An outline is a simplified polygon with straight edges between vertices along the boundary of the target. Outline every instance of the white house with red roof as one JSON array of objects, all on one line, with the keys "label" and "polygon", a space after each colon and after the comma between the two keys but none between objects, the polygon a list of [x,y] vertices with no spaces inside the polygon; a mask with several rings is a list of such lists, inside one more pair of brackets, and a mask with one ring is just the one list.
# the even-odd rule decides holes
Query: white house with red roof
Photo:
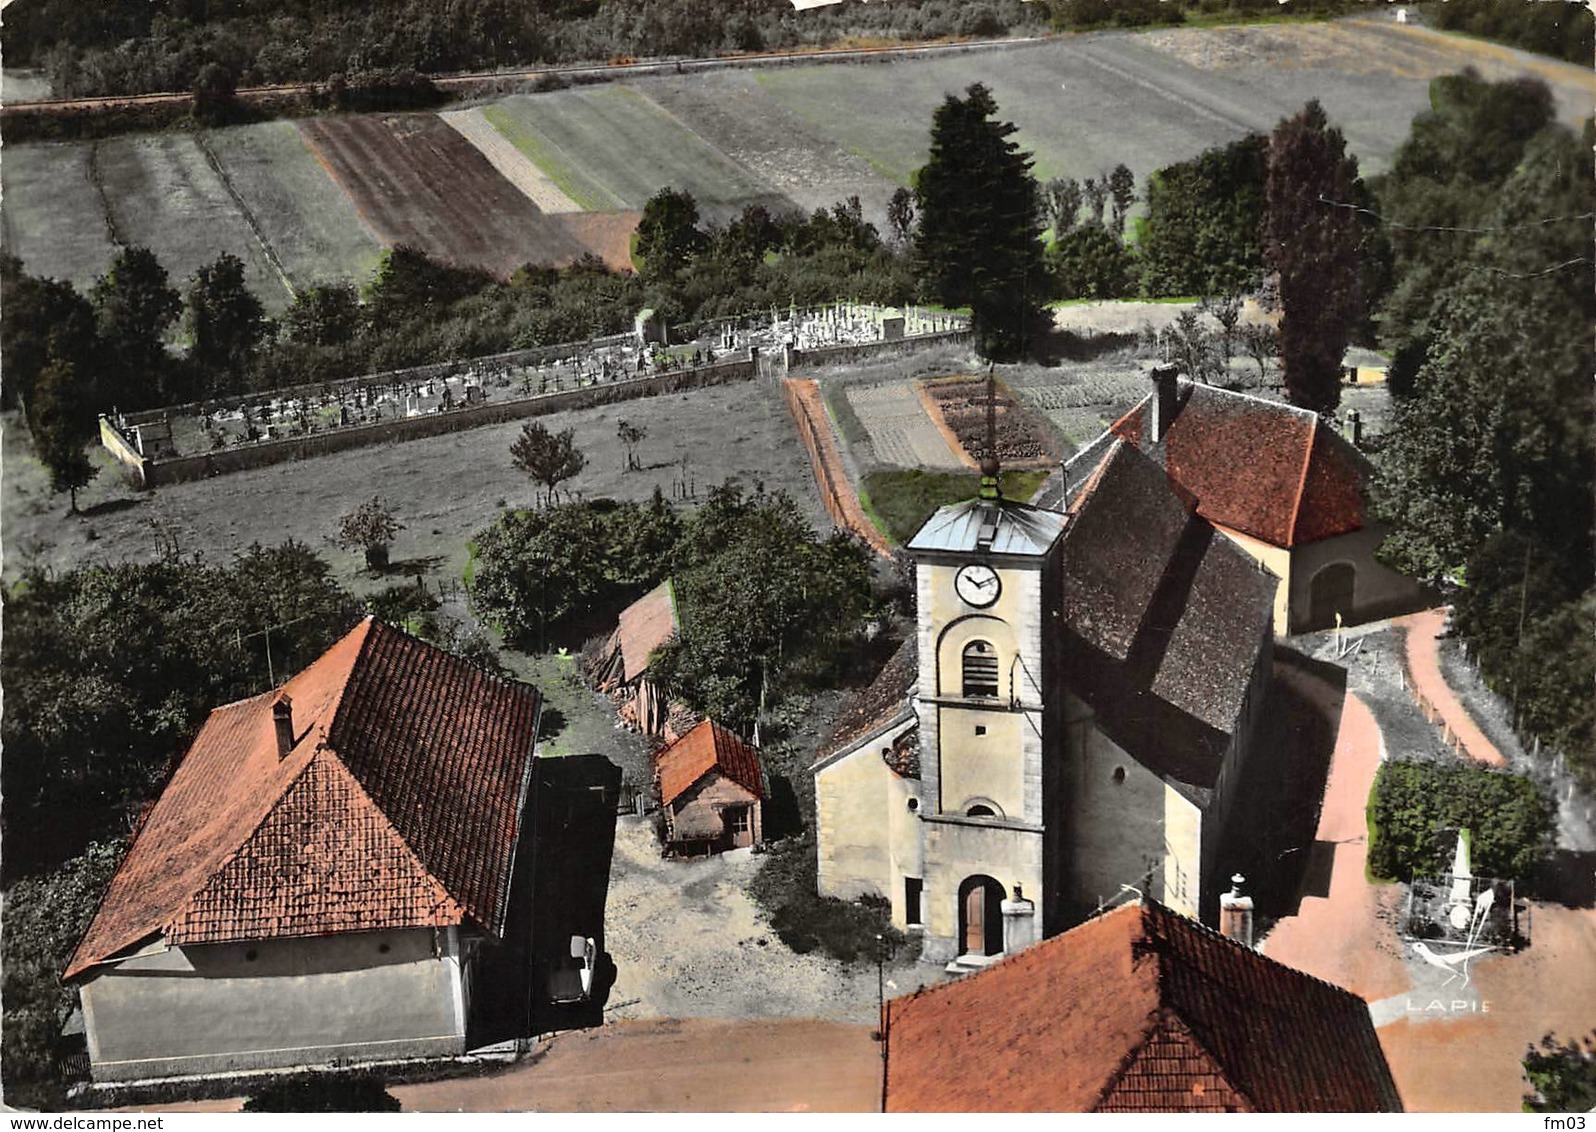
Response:
[{"label": "white house with red roof", "polygon": [[1042,494],[1056,504],[1090,476],[1115,437],[1139,447],[1194,499],[1197,513],[1280,578],[1274,613],[1274,631],[1281,635],[1332,627],[1338,618],[1347,625],[1426,607],[1431,602],[1420,585],[1380,564],[1374,554],[1387,533],[1370,515],[1364,496],[1371,469],[1369,460],[1316,413],[1276,401],[1180,379],[1172,365],[1152,370],[1153,391],[1066,465],[1063,483],[1056,476]]},{"label": "white house with red roof", "polygon": [[477,1015],[478,978],[485,968],[500,972],[484,998],[518,994],[531,1004],[531,898],[536,737],[542,704],[535,688],[505,680],[368,617],[282,688],[215,709],[140,826],[64,976],[80,990],[93,1078],[102,1083],[457,1054],[467,1049]]}]

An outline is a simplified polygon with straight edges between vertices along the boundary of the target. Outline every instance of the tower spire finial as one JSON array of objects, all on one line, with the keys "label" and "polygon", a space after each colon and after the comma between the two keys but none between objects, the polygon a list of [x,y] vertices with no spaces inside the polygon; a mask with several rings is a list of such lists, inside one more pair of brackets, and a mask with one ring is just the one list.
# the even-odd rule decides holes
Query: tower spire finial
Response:
[{"label": "tower spire finial", "polygon": [[1000,480],[1000,470],[997,453],[997,446],[994,366],[989,363],[987,382],[986,433],[985,445],[980,467],[981,477],[980,498],[988,500],[1001,499]]}]

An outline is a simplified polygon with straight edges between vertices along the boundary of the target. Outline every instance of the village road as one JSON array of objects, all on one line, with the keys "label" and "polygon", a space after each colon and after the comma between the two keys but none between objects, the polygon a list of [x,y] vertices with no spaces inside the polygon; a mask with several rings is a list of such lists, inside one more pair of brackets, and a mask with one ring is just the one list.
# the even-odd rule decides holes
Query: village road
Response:
[{"label": "village road", "polygon": [[[1328,888],[1320,894],[1303,894],[1297,915],[1279,920],[1260,947],[1271,958],[1336,984],[1373,1001],[1406,990],[1410,983],[1393,931],[1380,921],[1382,912],[1389,914],[1400,894],[1395,886],[1371,887],[1366,878],[1367,847],[1366,804],[1373,780],[1383,755],[1383,742],[1374,716],[1361,699],[1347,691],[1341,710],[1340,725],[1315,840],[1315,854],[1332,854]],[[1329,711],[1335,706],[1328,700],[1339,693],[1310,673],[1282,666],[1281,677],[1295,683],[1299,691]]]},{"label": "village road", "polygon": [[870,1037],[872,1027],[799,1019],[696,1019],[631,1020],[607,1024],[603,1029],[563,1033],[554,1038],[543,1055],[497,1075],[390,1087],[406,1111],[516,1111],[585,1112],[878,1111],[880,1090],[880,1048]]},{"label": "village road", "polygon": [[1506,760],[1498,749],[1484,734],[1446,682],[1440,668],[1437,634],[1441,632],[1446,620],[1446,609],[1439,608],[1397,619],[1394,623],[1405,626],[1409,686],[1422,706],[1427,700],[1439,714],[1446,728],[1459,739],[1467,755],[1484,764],[1499,767],[1506,765]]}]

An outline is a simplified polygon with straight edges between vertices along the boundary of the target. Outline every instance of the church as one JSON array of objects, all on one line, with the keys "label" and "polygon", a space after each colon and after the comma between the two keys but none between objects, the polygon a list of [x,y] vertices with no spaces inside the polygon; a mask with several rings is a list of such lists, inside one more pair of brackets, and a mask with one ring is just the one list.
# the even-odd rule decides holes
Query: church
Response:
[{"label": "church", "polygon": [[923,956],[972,969],[1069,928],[1129,889],[1188,916],[1213,919],[1226,870],[1216,851],[1269,684],[1277,578],[1199,515],[1195,501],[1140,447],[1116,436],[1053,510],[1003,498],[996,458],[984,460],[979,498],[938,509],[909,542],[918,601],[916,630],[871,686],[851,701],[815,764],[819,891],[838,898],[886,897],[896,927],[923,935]]}]

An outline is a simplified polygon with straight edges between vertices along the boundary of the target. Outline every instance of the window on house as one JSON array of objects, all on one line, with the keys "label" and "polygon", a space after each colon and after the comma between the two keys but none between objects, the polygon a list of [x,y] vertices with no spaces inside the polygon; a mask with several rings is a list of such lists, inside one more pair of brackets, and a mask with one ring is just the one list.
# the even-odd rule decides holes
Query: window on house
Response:
[{"label": "window on house", "polygon": [[975,725],[974,730],[974,734],[977,736],[985,736],[987,733],[987,729],[985,725]]},{"label": "window on house", "polygon": [[998,658],[992,645],[986,641],[976,640],[965,646],[962,656],[962,696],[973,698],[998,698]]},{"label": "window on house", "polygon": [[750,832],[750,808],[740,807],[730,811],[729,827],[732,833],[737,834]]},{"label": "window on house", "polygon": [[966,816],[971,817],[995,817],[996,815],[992,808],[983,804],[977,804],[969,807],[966,812]]},{"label": "window on house", "polygon": [[913,877],[905,877],[905,922],[909,925],[921,925],[921,901],[923,886],[923,878]]}]

